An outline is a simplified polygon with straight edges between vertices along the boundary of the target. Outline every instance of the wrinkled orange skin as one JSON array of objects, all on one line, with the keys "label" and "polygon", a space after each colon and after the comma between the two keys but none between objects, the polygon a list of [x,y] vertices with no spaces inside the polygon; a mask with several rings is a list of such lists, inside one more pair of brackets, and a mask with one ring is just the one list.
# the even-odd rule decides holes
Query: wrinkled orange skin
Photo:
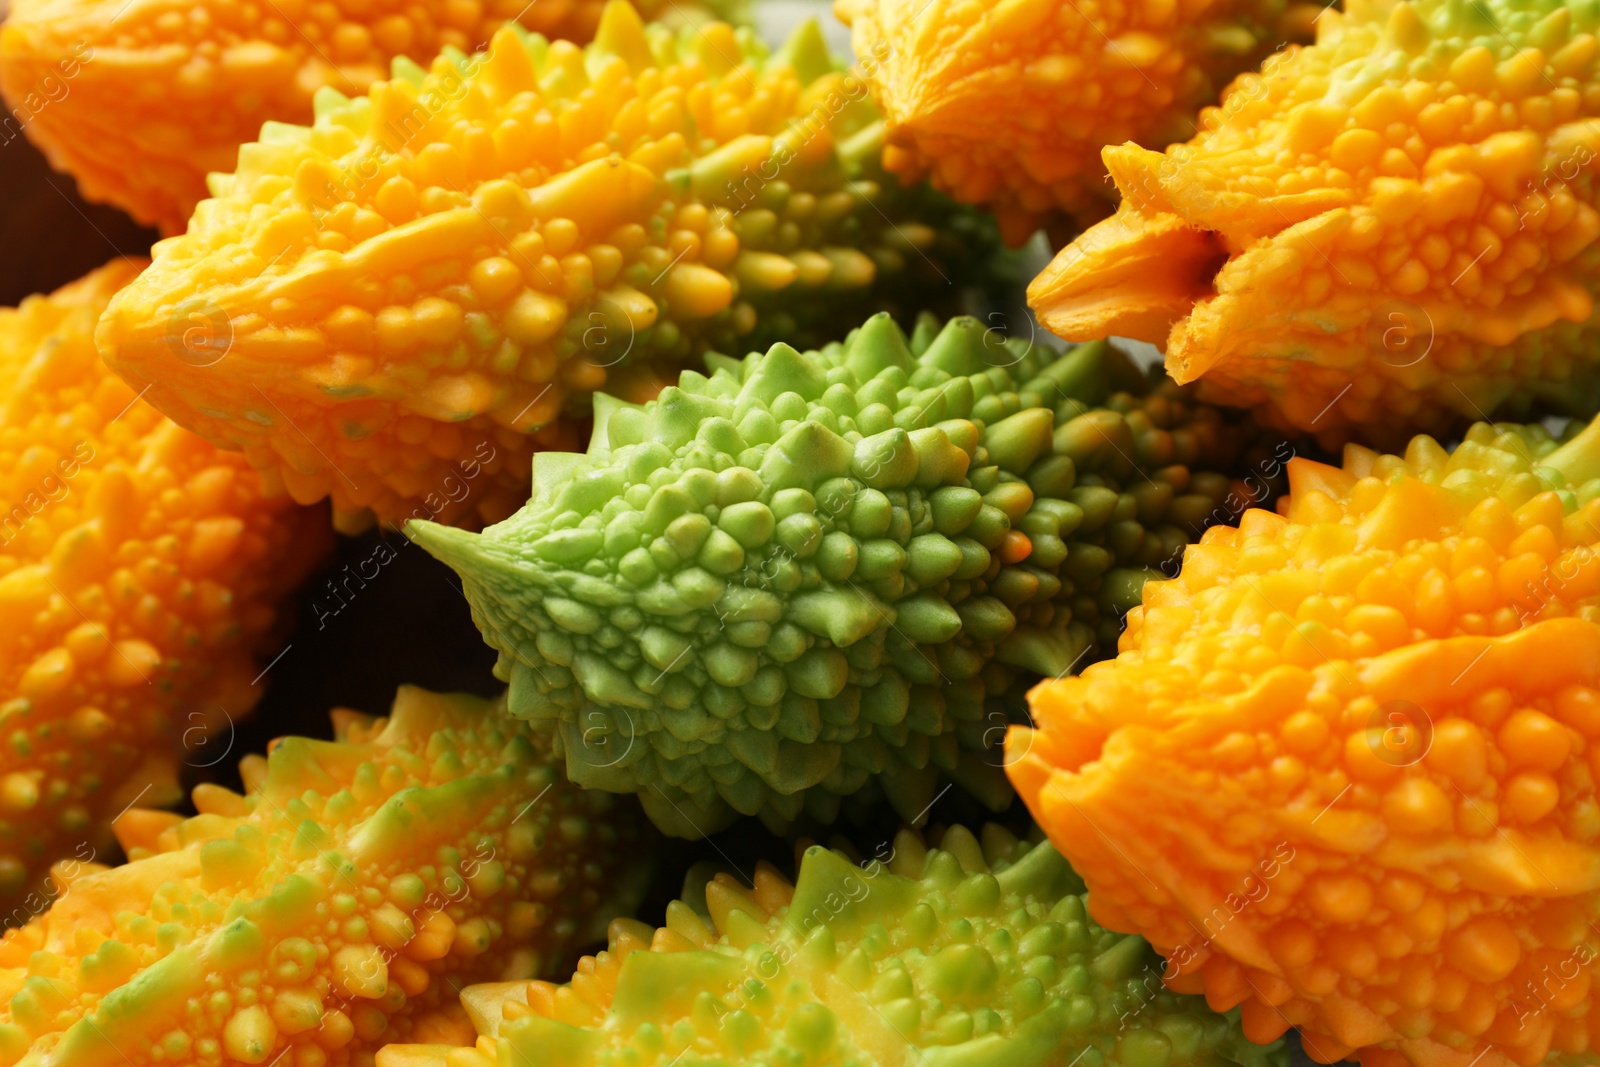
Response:
[{"label": "wrinkled orange skin", "polygon": [[49,296],[30,297],[18,308],[0,310],[0,724],[8,741],[0,753],[0,898],[10,924],[42,909],[54,887],[41,881],[53,861],[106,859],[110,819],[129,803],[164,804],[178,800],[177,765],[214,763],[267,684],[261,670],[278,648],[277,606],[331,548],[325,512],[264,495],[259,478],[236,453],[222,452],[163,417],[100,363],[92,341],[95,322],[112,294],[134,276],[142,264],[118,260]]},{"label": "wrinkled orange skin", "polygon": [[835,0],[835,12],[853,27],[853,48],[889,127],[884,165],[910,181],[925,177],[960,201],[992,205],[1008,242],[1018,245],[1042,224],[1071,233],[1110,214],[1118,196],[1099,158],[1102,147],[1129,141],[1156,149],[1191,136],[1200,107],[1216,98],[1221,87],[1291,39],[1310,39],[1310,22],[1321,6],[1281,0],[1189,0],[1183,3],[1136,2],[1093,6],[1037,0],[967,3],[945,0]]},{"label": "wrinkled orange skin", "polygon": [[[1600,806],[1593,767],[1600,746],[1600,485],[1592,481],[1595,429],[1558,452],[1535,456],[1482,425],[1452,460],[1429,438],[1416,439],[1404,460],[1352,448],[1344,471],[1295,459],[1284,516],[1248,511],[1237,528],[1214,528],[1189,552],[1176,580],[1147,584],[1143,606],[1132,611],[1118,658],[1029,693],[1037,729],[1014,729],[1007,742],[1011,777],[1035,816],[1089,886],[1091,913],[1109,928],[1143,934],[1168,960],[1172,988],[1204,992],[1217,1010],[1242,1004],[1246,1034],[1263,1042],[1296,1025],[1312,1058],[1329,1063],[1357,1052],[1366,1065],[1540,1064],[1549,1052],[1586,1053],[1600,1027],[1600,1002],[1589,991],[1600,935],[1587,919],[1600,904]],[[1546,488],[1533,470],[1552,467],[1585,484],[1576,491]]]},{"label": "wrinkled orange skin", "polygon": [[[509,19],[550,38],[588,41],[596,30],[604,0],[425,0],[421,3],[282,0],[15,0],[0,33],[0,87],[13,114],[4,129],[7,142],[23,128],[57,168],[74,176],[85,199],[112,204],[168,234],[181,232],[196,204],[206,196],[206,174],[233,170],[238,148],[258,138],[263,122],[309,123],[315,91],[327,86],[350,96],[389,76],[391,59],[404,54],[424,65],[447,46],[469,52],[481,47]],[[638,0],[645,18],[683,18],[683,10],[704,14],[692,3]]]},{"label": "wrinkled orange skin", "polygon": [[1599,25],[1584,9],[1549,0],[1448,5],[1445,0],[1363,1],[1320,17],[1316,44],[1269,58],[1259,75],[1242,76],[1202,118],[1200,133],[1162,154],[1127,145],[1105,149],[1105,163],[1124,198],[1118,212],[1066,247],[1029,288],[1030,302],[1048,328],[1067,338],[1131,335],[1165,346],[1169,372],[1180,382],[1198,381],[1210,401],[1253,408],[1276,426],[1315,433],[1327,444],[1355,438],[1387,447],[1403,445],[1406,432],[1451,432],[1469,420],[1526,413],[1543,403],[1585,418],[1600,406],[1594,295],[1600,287],[1600,193],[1594,181],[1600,145]]}]

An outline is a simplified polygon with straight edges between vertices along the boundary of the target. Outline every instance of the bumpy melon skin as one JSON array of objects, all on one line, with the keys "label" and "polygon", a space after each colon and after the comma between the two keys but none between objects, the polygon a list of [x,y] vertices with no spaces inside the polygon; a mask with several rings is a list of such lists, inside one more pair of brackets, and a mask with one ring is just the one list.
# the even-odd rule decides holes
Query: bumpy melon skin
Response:
[{"label": "bumpy melon skin", "polygon": [[[306,3],[302,0],[15,0],[0,31],[0,88],[12,112],[0,135],[6,143],[25,132],[57,168],[74,176],[85,199],[116,205],[140,221],[170,234],[182,233],[197,203],[206,197],[206,174],[233,170],[240,146],[256,140],[264,122],[309,123],[313,117],[313,97],[323,87],[360,95],[387,76],[392,60],[402,55],[426,63],[447,47],[469,52],[482,47],[509,19],[549,38],[585,42],[594,37],[604,0],[444,0]],[[732,13],[741,5],[677,0],[635,0],[644,18],[694,25],[712,18],[711,7]]]},{"label": "bumpy melon skin", "polygon": [[[811,22],[773,56],[748,33],[718,22],[680,33],[641,24],[633,8],[614,0],[593,44],[583,49],[502,27],[482,54],[445,53],[428,72],[397,59],[394,76],[353,101],[323,89],[312,128],[269,125],[199,209],[188,234],[156,245],[153,266],[111,306],[98,338],[106,360],[181,424],[244,454],[302,502],[330,496],[341,517],[372,511],[382,520],[498,521],[527,499],[529,459],[536,448],[575,448],[596,388],[645,400],[660,386],[649,366],[676,367],[712,348],[735,350],[781,337],[835,337],[898,289],[956,280],[973,226],[943,227],[952,206],[936,193],[872,181],[879,128],[863,85],[852,94]],[[479,463],[469,495],[431,506],[464,461]]]},{"label": "bumpy melon skin", "polygon": [[1204,992],[1218,1009],[1242,1004],[1245,1033],[1266,1041],[1297,1025],[1313,1058],[1329,1063],[1357,1052],[1366,1065],[1587,1062],[1600,1012],[1590,984],[1600,936],[1589,923],[1600,900],[1600,806],[1594,772],[1600,705],[1600,421],[1559,447],[1542,428],[1478,425],[1452,455],[1427,436],[1415,438],[1403,458],[1349,447],[1343,470],[1296,459],[1282,516],[1251,510],[1236,528],[1215,527],[1189,550],[1176,580],[1148,583],[1115,658],[1074,678],[1042,683],[1029,695],[1038,728],[1009,736],[1010,775],[1032,811],[1088,883],[1094,915],[1111,928],[1143,934],[1174,964],[1177,988]]},{"label": "bumpy melon skin", "polygon": [[637,818],[612,796],[580,791],[564,781],[546,743],[489,701],[403,687],[387,720],[335,711],[336,741],[281,738],[268,756],[245,760],[246,796],[209,784],[195,790],[195,818],[135,810],[116,825],[131,862],[113,869],[81,870],[52,909],[0,943],[0,1062],[35,1065],[271,1063],[357,1064],[389,1040],[471,1041],[471,1029],[456,1002],[462,984],[534,976],[570,966],[570,953],[600,934],[610,917],[637,904],[644,857]]},{"label": "bumpy melon skin", "polygon": [[542,721],[558,732],[572,779],[590,787],[640,793],[655,824],[674,835],[700,837],[747,813],[781,829],[803,812],[829,821],[843,798],[875,780],[904,819],[924,816],[945,773],[997,809],[1011,801],[994,748],[1005,718],[984,708],[1024,672],[1060,675],[1110,647],[1143,582],[1194,538],[1233,487],[1220,473],[1241,453],[1250,432],[1144,376],[1102,341],[1066,353],[999,339],[970,317],[920,326],[915,348],[885,313],[837,343],[805,355],[784,344],[738,361],[717,357],[710,378],[690,371],[645,409],[609,404],[588,454],[538,456],[534,497],[520,513],[480,534],[412,522],[407,533],[458,571],[484,639],[498,651],[513,713]]},{"label": "bumpy melon skin", "polygon": [[480,1034],[475,1050],[390,1046],[378,1052],[377,1067],[482,1067],[525,1062],[557,1067],[700,1067],[735,1063],[758,1067],[859,1067],[914,1062],[936,1067],[1009,1064],[1022,1067],[1075,1063],[1140,1067],[1234,1064],[1244,1067],[1281,1067],[1288,1062],[1283,1046],[1255,1047],[1240,1034],[1236,1017],[1216,1014],[1198,997],[1174,994],[1159,985],[1162,962],[1141,939],[1111,933],[1087,917],[1080,880],[1050,845],[1025,842],[992,825],[978,838],[961,826],[949,830],[935,850],[906,830],[863,867],[819,845],[805,850],[795,884],[765,864],[756,869],[753,889],[727,873],[693,886],[695,904],[675,900],[659,930],[626,918],[611,924],[609,949],[582,961],[569,984],[521,983],[471,987],[461,997]]},{"label": "bumpy melon skin", "polygon": [[853,48],[887,122],[886,167],[907,179],[926,177],[959,200],[992,206],[1009,241],[1018,245],[1042,225],[1072,234],[1116,209],[1117,188],[1107,181],[1100,154],[1104,146],[1129,142],[1158,150],[1192,136],[1200,107],[1214,101],[1224,86],[1290,40],[1310,40],[1310,21],[1320,6],[1277,0],[1235,0],[1189,5],[1149,2],[1089,6],[1034,0],[959,2],[955,0],[835,0],[835,12],[853,27]]},{"label": "bumpy melon skin", "polygon": [[179,799],[178,764],[213,763],[268,683],[260,672],[282,647],[277,607],[332,547],[325,513],[265,495],[259,478],[237,455],[220,451],[169,421],[102,365],[92,344],[95,324],[111,295],[138,272],[139,262],[116,261],[55,292],[0,311],[0,729],[6,740],[0,759],[0,917],[14,926],[42,910],[55,888],[45,874],[57,859],[91,860],[111,847],[109,820],[130,803],[163,804]]},{"label": "bumpy melon skin", "polygon": [[1130,145],[1106,148],[1105,162],[1124,199],[1119,211],[1068,246],[1030,288],[1030,300],[1047,326],[1066,338],[1132,335],[1166,347],[1168,370],[1181,382],[1200,381],[1203,399],[1251,407],[1281,426],[1399,449],[1418,430],[1441,435],[1491,415],[1523,415],[1543,404],[1587,419],[1600,405],[1600,365],[1592,310],[1600,273],[1600,207],[1594,160],[1600,155],[1600,83],[1596,67],[1600,13],[1587,4],[1544,1],[1375,0],[1320,17],[1316,44],[1270,58],[1261,75],[1239,78],[1189,142],[1158,153]]}]

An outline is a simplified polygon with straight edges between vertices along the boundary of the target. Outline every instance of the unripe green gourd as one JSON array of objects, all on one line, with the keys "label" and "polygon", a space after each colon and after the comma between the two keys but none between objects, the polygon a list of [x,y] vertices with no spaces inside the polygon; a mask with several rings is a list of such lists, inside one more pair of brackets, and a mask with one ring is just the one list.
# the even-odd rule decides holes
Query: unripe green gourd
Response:
[{"label": "unripe green gourd", "polygon": [[1059,352],[998,337],[972,318],[921,322],[911,339],[881,314],[840,342],[807,354],[783,344],[741,360],[713,356],[710,376],[689,372],[646,407],[601,402],[588,454],[539,454],[531,502],[481,535],[414,521],[409,534],[458,572],[485,640],[498,651],[513,714],[550,723],[579,785],[640,794],[651,817],[667,833],[699,838],[748,813],[781,830],[803,814],[831,820],[841,799],[875,782],[904,819],[924,816],[944,773],[997,810],[1011,801],[996,748],[1006,717],[992,702],[1024,675],[1059,675],[1113,651],[1123,612],[1136,603],[1145,580],[1195,538],[1231,488],[1226,477],[1190,469],[1227,467],[1250,433],[1145,376],[1103,341]]},{"label": "unripe green gourd", "polygon": [[1049,843],[1024,842],[994,824],[977,834],[955,825],[932,847],[904,829],[862,867],[821,845],[805,849],[795,883],[763,863],[748,886],[730,874],[686,879],[684,899],[669,903],[662,928],[623,918],[612,922],[607,948],[581,962],[570,983],[506,982],[468,986],[460,998],[479,1035],[475,1048],[395,1043],[377,1052],[376,1067],[1112,1067],[1285,1067],[1289,1057],[1281,1039],[1258,1047],[1242,1034],[1238,1012],[1216,1013],[1198,996],[1167,991],[1160,978],[1168,969],[1143,940],[1103,929],[1088,913],[1082,882]]}]

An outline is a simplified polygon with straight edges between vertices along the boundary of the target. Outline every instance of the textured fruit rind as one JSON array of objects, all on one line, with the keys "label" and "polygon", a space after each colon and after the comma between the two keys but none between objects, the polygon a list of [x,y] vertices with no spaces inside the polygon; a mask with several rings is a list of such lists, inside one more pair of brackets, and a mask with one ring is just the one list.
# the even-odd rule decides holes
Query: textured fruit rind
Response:
[{"label": "textured fruit rind", "polygon": [[1189,550],[1176,580],[1148,583],[1115,659],[1030,693],[1037,729],[1010,736],[1011,776],[1032,811],[1089,884],[1094,914],[1109,927],[1144,934],[1173,964],[1176,988],[1205,992],[1216,1008],[1242,1004],[1245,1032],[1262,1041],[1297,1025],[1313,1058],[1329,1063],[1358,1050],[1365,1064],[1542,1063],[1548,1054],[1589,1055],[1599,1007],[1590,994],[1591,966],[1600,940],[1589,920],[1600,900],[1600,807],[1593,784],[1600,698],[1600,421],[1558,448],[1542,428],[1477,425],[1454,454],[1419,436],[1401,458],[1349,447],[1343,470],[1296,459],[1283,516],[1251,510],[1236,529],[1215,527]]},{"label": "textured fruit rind", "polygon": [[1319,6],[1279,0],[1234,0],[1194,5],[1148,2],[1085,7],[1042,0],[963,2],[952,0],[835,0],[835,12],[853,27],[853,47],[887,123],[886,166],[907,179],[925,176],[963,202],[992,204],[1008,239],[1018,244],[1043,224],[1089,225],[1114,210],[1118,191],[1105,177],[1101,148],[1130,141],[1157,150],[1191,136],[1200,107],[1215,100],[1222,87],[1291,39],[1307,39]]},{"label": "textured fruit rind", "polygon": [[[616,0],[587,49],[503,27],[485,52],[469,57],[450,49],[427,71],[397,59],[394,76],[353,101],[324,88],[312,128],[269,124],[231,176],[217,176],[188,233],[156,245],[154,265],[111,306],[98,337],[107,361],[182,424],[245,455],[302,502],[331,496],[338,512],[370,510],[395,525],[410,516],[497,521],[526,500],[528,460],[535,448],[574,448],[595,388],[643,399],[653,394],[650,362],[678,364],[712,347],[733,350],[782,338],[833,337],[877,307],[887,291],[938,275],[939,242],[961,242],[960,227],[931,228],[950,208],[936,193],[872,181],[879,127],[863,87],[851,96],[812,22],[772,56],[750,33],[717,22],[683,34],[641,25],[634,9]],[[433,515],[418,505],[485,447],[491,456],[469,494]]]},{"label": "textured fruit rind", "polygon": [[337,711],[338,741],[282,738],[265,760],[246,760],[247,796],[208,784],[194,791],[200,814],[187,820],[147,810],[130,812],[116,827],[132,858],[128,865],[81,874],[49,911],[0,943],[0,1062],[38,1065],[270,1063],[355,1064],[388,1040],[469,1041],[472,1033],[456,1002],[461,984],[490,979],[526,979],[569,966],[569,954],[598,935],[611,916],[636,904],[643,856],[634,824],[617,798],[578,790],[564,781],[544,742],[489,701],[404,687],[386,720]]},{"label": "textured fruit rind", "polygon": [[[74,175],[85,198],[110,203],[168,234],[181,233],[205,191],[208,172],[232,170],[240,146],[255,140],[266,122],[309,123],[317,89],[360,94],[385,77],[396,56],[427,62],[446,48],[480,49],[508,19],[551,38],[587,41],[595,34],[604,0],[423,0],[419,3],[281,0],[15,0],[0,31],[0,87],[12,111],[2,133],[6,142],[25,131],[57,168]],[[691,25],[711,18],[710,7],[733,14],[741,4],[687,0],[634,0],[644,17]]]},{"label": "textured fruit rind", "polygon": [[205,762],[264,690],[259,655],[274,653],[276,606],[331,547],[324,513],[264,496],[259,477],[236,455],[219,451],[162,416],[101,364],[92,342],[95,323],[112,294],[137,274],[140,263],[119,260],[48,296],[31,296],[17,308],[0,309],[0,729],[6,740],[0,759],[0,910],[13,925],[42,910],[52,891],[45,872],[57,859],[91,860],[111,844],[108,820],[138,797],[154,805],[178,800],[177,764]]},{"label": "textured fruit rind", "polygon": [[1047,326],[1066,338],[1131,335],[1166,346],[1168,369],[1180,381],[1200,380],[1204,400],[1255,407],[1278,425],[1403,448],[1406,433],[1451,431],[1471,419],[1548,404],[1586,418],[1600,407],[1600,365],[1592,316],[1600,269],[1600,213],[1595,178],[1600,146],[1600,83],[1596,71],[1600,9],[1557,0],[1379,1],[1325,12],[1315,45],[1270,58],[1260,75],[1238,79],[1192,140],[1160,154],[1129,145],[1106,149],[1105,162],[1124,198],[1119,212],[1066,248],[1030,288],[1030,300]]},{"label": "textured fruit rind", "polygon": [[535,465],[535,496],[521,512],[479,535],[419,522],[408,533],[458,571],[484,637],[499,652],[513,712],[557,727],[573,779],[587,786],[640,793],[656,825],[682,836],[703,836],[744,812],[784,825],[812,802],[815,816],[831,819],[841,798],[875,780],[905,819],[926,811],[943,771],[998,809],[1011,800],[994,749],[1005,716],[985,710],[1022,670],[1057,676],[1111,645],[1144,580],[1198,534],[1231,488],[1219,473],[1239,455],[1249,433],[1166,385],[1156,386],[1102,341],[1067,352],[1002,339],[969,317],[919,326],[915,347],[885,313],[837,343],[806,354],[782,344],[739,361],[717,357],[710,377],[690,371],[645,409],[607,404],[588,455],[541,454]]},{"label": "textured fruit rind", "polygon": [[612,924],[609,949],[582,961],[570,984],[520,983],[467,988],[461,1000],[481,1033],[475,1051],[392,1046],[378,1052],[378,1067],[483,1067],[528,1061],[558,1067],[662,1067],[736,1063],[756,1066],[860,1067],[910,1061],[936,1067],[1006,1064],[1027,1067],[1069,1063],[1142,1067],[1221,1064],[1267,1067],[1288,1062],[1282,1046],[1254,1047],[1239,1032],[1237,1017],[1215,1014],[1200,999],[1161,988],[1162,963],[1141,939],[1112,933],[1087,918],[1081,883],[1049,844],[1029,844],[992,825],[978,838],[961,826],[948,831],[936,850],[906,830],[864,867],[818,845],[805,850],[794,885],[765,863],[756,870],[753,889],[727,873],[693,886],[693,903],[673,902],[660,929],[624,918]]}]

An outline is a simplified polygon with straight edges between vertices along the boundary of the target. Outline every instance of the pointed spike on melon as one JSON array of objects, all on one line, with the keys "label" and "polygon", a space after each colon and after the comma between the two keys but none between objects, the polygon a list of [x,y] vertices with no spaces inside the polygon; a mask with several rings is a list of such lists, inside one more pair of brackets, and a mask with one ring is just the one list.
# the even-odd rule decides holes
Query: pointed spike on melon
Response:
[{"label": "pointed spike on melon", "polygon": [[338,782],[320,764],[319,757],[325,754],[336,757],[341,754],[337,743],[316,741],[309,738],[291,736],[278,739],[269,753],[267,778],[262,791],[277,796],[295,796],[308,789],[331,794],[339,788]]},{"label": "pointed spike on melon", "polygon": [[924,310],[918,313],[908,344],[913,356],[920,360],[942,329],[941,320],[930,311]]},{"label": "pointed spike on melon", "polygon": [[[990,366],[984,342],[989,333],[978,320],[970,316],[960,316],[950,320],[927,345],[917,358],[921,365],[940,369],[952,375],[965,376],[982,373]],[[922,330],[924,320],[919,317],[917,329]]]},{"label": "pointed spike on melon", "polygon": [[793,900],[794,885],[784,874],[771,864],[764,860],[757,865],[754,877],[753,895],[756,901],[770,917]]},{"label": "pointed spike on melon", "polygon": [[624,60],[632,73],[637,74],[643,70],[655,65],[643,22],[636,8],[623,0],[611,0],[603,9],[594,40],[595,53],[614,55]]},{"label": "pointed spike on melon", "polygon": [[143,849],[153,852],[161,851],[158,840],[163,833],[184,821],[184,817],[175,813],[150,809],[134,808],[123,813],[112,822],[113,834],[124,851],[131,854],[134,849]]},{"label": "pointed spike on melon", "polygon": [[1072,346],[1060,359],[1052,361],[1037,377],[1027,384],[1032,390],[1041,394],[1048,405],[1055,406],[1064,400],[1076,400],[1085,404],[1097,404],[1103,401],[1112,388],[1111,376],[1106,368],[1114,352],[1103,339]]},{"label": "pointed spike on melon", "polygon": [[403,739],[419,747],[424,747],[438,731],[447,728],[462,728],[477,726],[490,711],[492,703],[471,693],[440,693],[412,685],[403,685],[398,687],[387,718],[375,720],[383,726],[383,739],[390,743],[398,743]]},{"label": "pointed spike on melon", "polygon": [[1055,421],[1052,409],[1039,407],[1020,411],[989,426],[984,436],[984,443],[988,450],[990,461],[1006,471],[1021,475],[1040,456],[1050,452]]},{"label": "pointed spike on melon", "polygon": [[216,814],[226,817],[240,817],[249,813],[251,806],[246,797],[218,784],[212,783],[201,783],[192,790],[192,800],[198,812]]},{"label": "pointed spike on melon", "polygon": [[485,59],[479,67],[479,84],[485,87],[494,99],[508,99],[525,86],[538,80],[530,52],[526,44],[527,34],[515,21],[508,21],[500,26],[491,37]]},{"label": "pointed spike on melon", "polygon": [[1050,896],[1056,897],[1083,892],[1082,882],[1067,862],[1053,847],[1047,843],[1032,846],[1020,860],[1004,868],[997,876],[1004,892],[1041,897]]},{"label": "pointed spike on melon", "polygon": [[655,930],[647,924],[632,918],[621,917],[612,920],[607,931],[608,950],[615,956],[623,957],[634,951],[647,950]]},{"label": "pointed spike on melon", "polygon": [[723,405],[717,401],[690,393],[674,386],[664,389],[650,412],[650,420],[654,431],[651,438],[670,449],[678,449],[694,440],[701,426],[706,419],[722,414]]},{"label": "pointed spike on melon", "polygon": [[910,372],[916,365],[904,334],[887,312],[881,312],[872,316],[851,338],[848,347],[847,365],[862,383],[889,367],[900,367]]},{"label": "pointed spike on melon", "polygon": [[479,1035],[498,1036],[502,1021],[505,1017],[505,1006],[510,1003],[528,1004],[528,982],[524,980],[469,985],[461,991],[460,1002]]},{"label": "pointed spike on melon", "polygon": [[740,397],[755,397],[770,403],[783,393],[794,392],[807,400],[818,400],[828,386],[824,368],[786,343],[778,342],[771,346],[765,355],[753,360],[753,370],[741,389]]},{"label": "pointed spike on melon", "polygon": [[416,87],[420,88],[427,75],[427,71],[415,61],[406,56],[402,55],[394,58],[391,63],[391,79],[407,82]]},{"label": "pointed spike on melon", "polygon": [[1596,417],[1577,434],[1543,459],[1542,464],[1560,470],[1570,485],[1579,486],[1600,476],[1600,417]]},{"label": "pointed spike on melon", "polygon": [[919,891],[915,882],[879,868],[871,877],[837,853],[814,845],[805,854],[796,883],[795,895],[783,920],[785,927],[804,936],[819,922],[847,930],[875,920],[889,921],[916,903]]},{"label": "pointed spike on melon", "polygon": [[720,924],[723,938],[732,946],[741,950],[757,943],[765,943],[771,939],[771,931],[768,925],[746,908],[736,907],[725,914],[725,921]]},{"label": "pointed spike on melon", "polygon": [[807,965],[824,970],[831,970],[836,966],[838,958],[838,948],[837,941],[830,927],[825,924],[813,924],[808,931],[802,931],[804,938],[800,955]]},{"label": "pointed spike on melon", "polygon": [[[1381,457],[1380,453],[1354,442],[1349,442],[1344,447],[1341,466],[1344,472],[1356,480],[1370,476],[1377,462]],[[1563,447],[1568,447],[1576,443],[1576,438]],[[1549,462],[1550,456],[1545,461]]]},{"label": "pointed spike on melon", "polygon": [[111,869],[107,864],[70,858],[55,861],[49,868],[50,877],[56,885],[58,897],[63,894],[75,882],[79,879]]},{"label": "pointed spike on melon", "polygon": [[686,939],[697,947],[705,948],[715,941],[715,934],[702,917],[682,901],[671,901],[666,909],[666,928]]},{"label": "pointed spike on melon", "polygon": [[344,111],[350,106],[351,99],[331,86],[321,86],[313,95],[313,105],[314,121],[322,119],[328,115]]},{"label": "pointed spike on melon", "polygon": [[497,580],[519,584],[526,581],[524,564],[508,555],[497,540],[487,536],[433,523],[426,520],[411,520],[405,526],[406,535],[465,579],[465,592],[469,600],[474,599],[480,582]]},{"label": "pointed spike on melon", "polygon": [[955,825],[946,830],[938,845],[939,850],[949,853],[956,857],[963,871],[969,873],[988,872],[988,865],[978,841],[969,829],[961,825]]},{"label": "pointed spike on melon", "polygon": [[716,930],[726,933],[728,919],[731,912],[738,909],[755,910],[753,899],[726,883],[718,880],[706,884],[704,897],[707,914]]},{"label": "pointed spike on melon", "polygon": [[854,448],[848,441],[820,423],[807,420],[799,423],[780,437],[767,451],[758,473],[762,482],[775,491],[792,487],[810,487],[847,472],[854,457]]},{"label": "pointed spike on melon", "polygon": [[1130,936],[1117,939],[1090,963],[1089,968],[1094,976],[1109,983],[1124,981],[1138,973],[1146,963],[1147,957],[1153,955],[1143,937]]},{"label": "pointed spike on melon", "polygon": [[1334,501],[1346,500],[1358,479],[1347,472],[1336,467],[1302,457],[1297,456],[1290,459],[1286,465],[1289,479],[1289,514],[1293,516],[1296,505],[1301,503],[1308,494],[1314,491],[1322,493]]},{"label": "pointed spike on melon", "polygon": [[263,755],[253,753],[242,757],[238,764],[242,783],[248,794],[259,791],[266,779],[268,768],[268,759]]},{"label": "pointed spike on melon", "polygon": [[478,810],[495,795],[496,781],[484,774],[454,779],[439,786],[407,788],[395,794],[350,834],[348,849],[350,858],[357,863],[379,861],[402,853],[405,848],[414,847],[417,841],[450,836],[452,829],[471,824]]},{"label": "pointed spike on melon", "polygon": [[927,850],[921,834],[909,827],[903,827],[896,833],[893,843],[892,857],[888,865],[892,872],[903,877],[914,879],[920,879],[925,865]]},{"label": "pointed spike on melon", "polygon": [[796,28],[768,62],[773,64],[782,63],[793,69],[803,85],[808,85],[834,70],[834,64],[819,21],[809,17]]}]

